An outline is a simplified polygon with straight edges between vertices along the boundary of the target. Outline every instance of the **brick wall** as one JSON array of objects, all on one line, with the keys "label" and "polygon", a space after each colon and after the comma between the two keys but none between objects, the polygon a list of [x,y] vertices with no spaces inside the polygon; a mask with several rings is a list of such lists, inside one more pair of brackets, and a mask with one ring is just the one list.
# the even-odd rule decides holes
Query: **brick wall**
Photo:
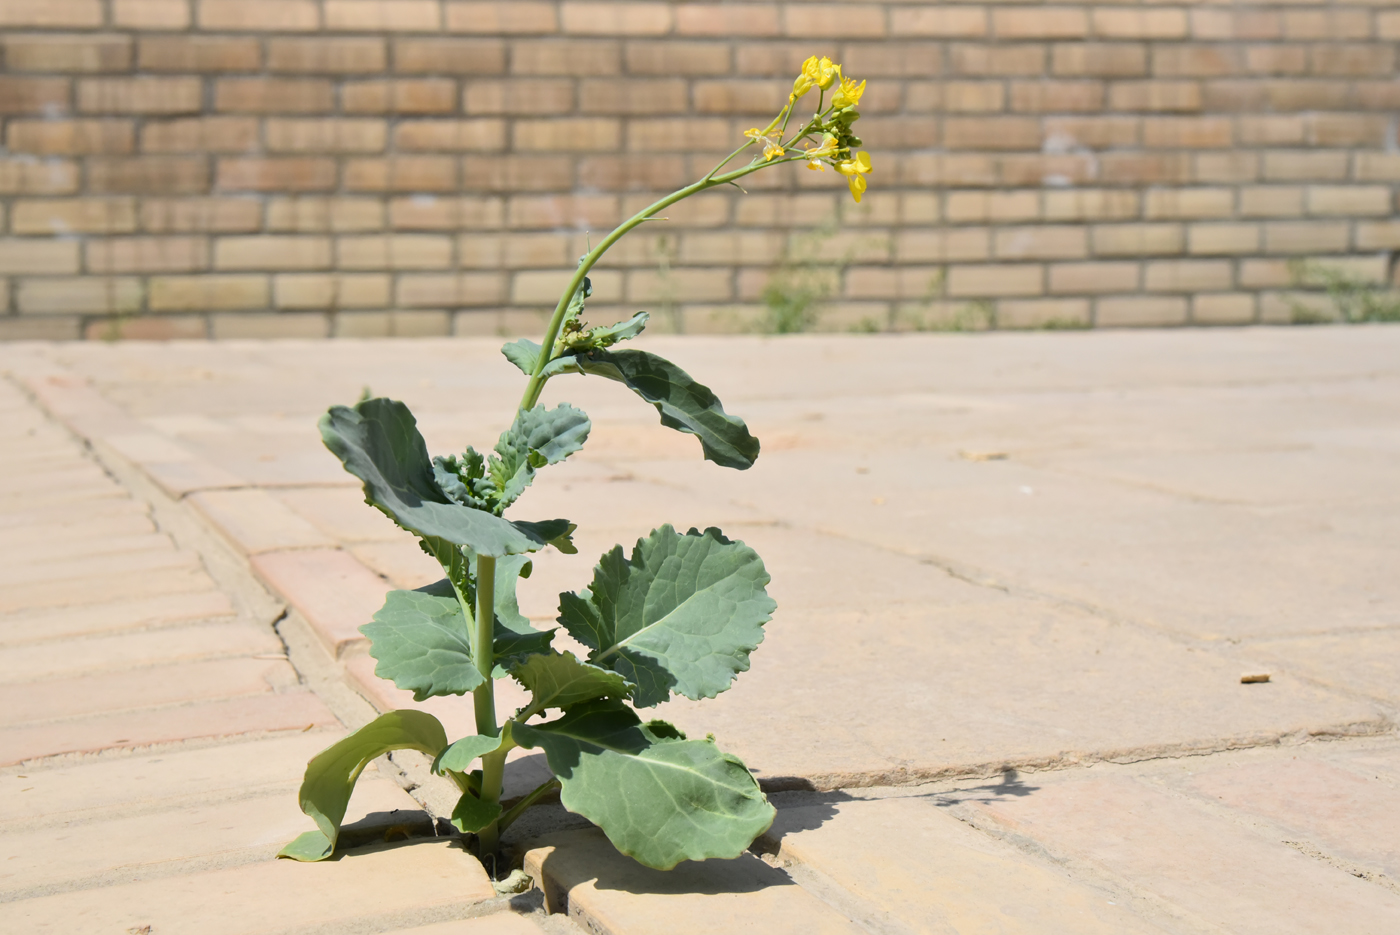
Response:
[{"label": "brick wall", "polygon": [[831,289],[819,328],[915,328],[994,321],[1002,327],[1287,321],[1294,259],[1310,257],[1376,281],[1389,280],[1400,235],[1396,214],[1399,10],[1393,2],[1067,3],[761,2],[747,3],[407,0],[1,0],[0,337],[484,334],[534,329],[588,242],[658,194],[698,177],[783,101],[801,58],[825,52],[870,81],[859,129],[876,161],[869,195],[856,207],[834,173],[778,170],[749,178],[748,192],[706,193],[624,241],[594,278],[596,317],[646,306],[659,328],[738,330],[759,321],[775,268],[792,289]]}]

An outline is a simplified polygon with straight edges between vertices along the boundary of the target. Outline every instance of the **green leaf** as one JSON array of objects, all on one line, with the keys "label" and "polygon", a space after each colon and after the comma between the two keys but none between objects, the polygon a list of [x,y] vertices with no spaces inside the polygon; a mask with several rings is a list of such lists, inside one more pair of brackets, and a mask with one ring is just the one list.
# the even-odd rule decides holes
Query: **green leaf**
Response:
[{"label": "green leaf", "polygon": [[664,736],[669,732],[642,725],[634,712],[617,700],[599,700],[576,705],[558,720],[536,725],[515,725],[514,739],[524,747],[543,747],[550,767],[561,782],[561,800],[565,807],[599,825],[617,849],[647,866],[666,871],[684,859],[735,858],[770,826],[776,813],[743,763],[706,740],[687,740]]},{"label": "green leaf", "polygon": [[705,386],[695,381],[681,368],[659,356],[635,349],[625,349],[617,351],[597,350],[576,357],[583,372],[608,378],[622,383],[657,408],[663,425],[699,437],[705,458],[723,466],[743,470],[752,466],[759,453],[760,443],[749,432],[743,420],[726,414],[718,398]]},{"label": "green leaf", "polygon": [[560,621],[572,636],[590,648],[589,662],[614,669],[636,685],[635,705],[648,708],[666,700],[672,690],[692,699],[713,697],[728,688],[738,673],[749,669],[749,655],[763,639],[763,627],[776,605],[764,589],[770,578],[757,554],[741,542],[728,541],[716,528],[679,534],[667,524],[637,543],[629,562],[619,545],[599,559],[590,590],[560,594]]},{"label": "green leaf", "polygon": [[379,398],[359,402],[355,407],[334,406],[320,419],[320,430],[326,446],[339,457],[348,471],[362,480],[367,502],[381,510],[403,528],[422,537],[436,537],[486,555],[499,556],[537,550],[568,529],[565,519],[540,523],[512,522],[452,501],[436,482],[433,462],[429,459],[424,441],[408,408],[400,402]]},{"label": "green leaf", "polygon": [[447,744],[445,732],[435,717],[419,711],[403,710],[384,714],[312,758],[308,764],[299,795],[301,810],[316,821],[319,830],[302,834],[277,855],[304,861],[322,860],[332,855],[348,803],[359,775],[370,762],[387,752],[399,749],[416,749],[435,757]]},{"label": "green leaf", "polygon": [[587,330],[567,330],[560,340],[567,351],[576,353],[605,348],[621,341],[635,337],[643,331],[649,319],[649,313],[643,311],[635,314],[632,318],[606,326],[600,326]]},{"label": "green leaf", "polygon": [[[532,376],[540,354],[540,344],[523,338],[502,346],[502,353],[527,376]],[[567,354],[548,361],[541,375],[546,378],[565,373],[577,373],[581,372],[573,356]]]},{"label": "green leaf", "polygon": [[453,825],[465,833],[475,833],[488,826],[500,816],[502,808],[499,802],[485,803],[470,792],[463,792],[451,816]]},{"label": "green leaf", "polygon": [[475,664],[472,646],[472,629],[450,584],[445,593],[440,585],[412,591],[398,590],[389,592],[382,608],[360,630],[371,642],[370,654],[378,661],[374,672],[377,676],[392,680],[398,688],[412,691],[417,702],[436,695],[463,695],[484,682]]},{"label": "green leaf", "polygon": [[562,404],[552,409],[541,406],[518,412],[512,425],[501,437],[495,448],[497,455],[490,461],[490,474],[495,484],[494,507],[497,512],[502,511],[518,498],[532,481],[536,469],[548,464],[558,463],[583,447],[592,425],[586,414],[567,404]]},{"label": "green leaf", "polygon": [[469,771],[472,762],[484,755],[498,750],[503,742],[504,735],[493,737],[485,735],[471,735],[449,744],[436,758],[432,766],[433,771],[440,774],[448,770],[465,773]]},{"label": "green leaf", "polygon": [[550,708],[566,708],[577,703],[603,697],[624,698],[633,688],[620,674],[581,662],[571,653],[553,653],[529,656],[511,669],[510,674],[533,693],[531,708],[540,711]]}]

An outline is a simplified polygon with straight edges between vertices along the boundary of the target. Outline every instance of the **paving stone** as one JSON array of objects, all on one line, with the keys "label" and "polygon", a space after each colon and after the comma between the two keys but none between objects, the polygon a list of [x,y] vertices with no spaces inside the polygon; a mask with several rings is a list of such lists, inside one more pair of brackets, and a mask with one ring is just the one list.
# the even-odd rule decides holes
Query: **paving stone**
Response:
[{"label": "paving stone", "polygon": [[177,570],[203,569],[199,556],[191,552],[169,549],[160,551],[148,550],[119,554],[88,557],[79,563],[59,558],[52,558],[35,562],[18,562],[0,570],[0,586],[10,587],[19,584],[33,584],[61,581],[73,577],[142,576],[151,572],[163,572]]},{"label": "paving stone", "polygon": [[1044,777],[1022,777],[1028,788],[1023,795],[967,804],[1009,831],[1030,838],[1047,849],[1052,857],[1079,859],[1177,907],[1187,918],[1241,935],[1286,935],[1326,931],[1387,932],[1400,928],[1400,895],[1365,881],[1228,819],[1211,814],[1194,804],[1127,777]]},{"label": "paving stone", "polygon": [[1301,839],[1324,853],[1376,870],[1394,880],[1400,880],[1400,789],[1391,781],[1326,762],[1317,751],[1308,751],[1289,759],[1273,758],[1259,762],[1222,764],[1195,771],[1185,786],[1203,797],[1236,810],[1259,816],[1282,827],[1292,839]]},{"label": "paving stone", "polygon": [[432,558],[423,552],[416,539],[405,539],[399,541],[366,543],[349,547],[350,553],[372,571],[385,578],[396,588],[409,590],[419,588],[442,579],[444,575],[441,566]]},{"label": "paving stone", "polygon": [[383,604],[389,585],[346,552],[332,549],[313,549],[297,551],[266,552],[252,557],[252,567],[269,586],[300,611],[331,653],[337,658],[365,646],[366,642],[358,630]]},{"label": "paving stone", "polygon": [[0,684],[150,666],[192,662],[228,657],[260,656],[267,658],[284,656],[284,646],[271,628],[261,629],[245,622],[224,622],[70,641],[55,641],[0,649]]},{"label": "paving stone", "polygon": [[761,932],[776,935],[853,935],[866,930],[797,885],[788,876],[749,853],[728,861],[685,862],[668,872],[651,870],[618,853],[600,831],[590,829],[551,835],[531,844],[523,865],[544,891],[551,912],[566,912],[586,930],[611,933],[664,932],[680,935],[690,932]]},{"label": "paving stone", "polygon": [[215,589],[144,597],[129,598],[81,607],[48,609],[0,615],[0,645],[24,643],[45,639],[57,639],[161,626],[190,621],[221,618],[233,615],[233,608],[227,596]]},{"label": "paving stone", "polygon": [[178,499],[193,491],[239,487],[246,485],[243,478],[220,467],[201,460],[181,460],[177,461],[146,462],[140,465],[143,471],[170,496]]},{"label": "paving stone", "polygon": [[199,932],[203,935],[248,935],[318,926],[328,930],[358,926],[401,928],[447,915],[463,913],[496,895],[479,862],[444,841],[414,840],[407,843],[364,847],[335,860],[313,863],[273,859],[231,869],[189,874],[20,901],[7,908],[7,927],[16,935],[101,935],[149,926],[151,932]]},{"label": "paving stone", "polygon": [[238,658],[209,660],[139,668],[126,667],[124,671],[92,673],[37,681],[0,683],[0,724],[11,726],[64,718],[271,692],[275,685],[296,684],[296,672],[284,661]]},{"label": "paving stone", "polygon": [[1031,860],[1025,853],[975,830],[940,810],[936,800],[919,797],[863,801],[840,801],[829,804],[780,809],[774,825],[762,838],[782,860],[799,862],[869,906],[874,921],[899,931],[1044,935],[1156,933],[1161,929],[1131,912],[1121,894],[1079,883],[1053,864]]},{"label": "paving stone", "polygon": [[280,694],[265,694],[194,704],[110,714],[24,726],[0,728],[0,766],[66,753],[87,752],[213,737],[229,737],[244,734],[340,726],[338,721],[317,697],[305,691]]},{"label": "paving stone", "polygon": [[398,528],[383,514],[365,503],[362,491],[355,487],[295,487],[272,491],[274,495],[328,536],[342,543],[352,543],[402,539],[410,536]]},{"label": "paving stone", "polygon": [[74,532],[85,523],[99,523],[133,518],[147,518],[148,509],[145,505],[126,498],[103,498],[86,503],[62,505],[43,509],[30,509],[0,513],[0,540],[5,542],[34,537],[43,531],[58,535]]},{"label": "paving stone", "polygon": [[1308,677],[1345,692],[1362,694],[1394,704],[1400,703],[1400,629],[1379,630],[1353,631],[1331,635],[1317,635],[1289,639],[1253,641],[1247,644],[1247,652],[1280,665],[1290,672]]},{"label": "paving stone", "polygon": [[248,555],[272,550],[334,546],[336,543],[262,489],[251,489],[208,491],[193,494],[187,499],[233,544]]},{"label": "paving stone", "polygon": [[527,918],[508,911],[504,911],[480,918],[440,923],[398,931],[398,935],[540,935],[542,929]]},{"label": "paving stone", "polygon": [[18,611],[101,603],[166,593],[181,593],[211,590],[213,583],[200,565],[179,568],[156,570],[136,576],[121,572],[102,575],[75,574],[60,580],[8,585],[0,594],[0,614]]},{"label": "paving stone", "polygon": [[62,560],[77,561],[94,556],[174,551],[175,547],[168,537],[154,532],[137,521],[130,524],[133,530],[125,535],[126,530],[118,528],[98,529],[87,536],[66,539],[39,537],[24,543],[8,543],[0,546],[0,565],[15,562],[38,562]]},{"label": "paving stone", "polygon": [[[0,894],[84,881],[89,886],[102,876],[158,871],[163,875],[182,872],[181,863],[211,857],[226,865],[272,859],[280,848],[304,831],[315,827],[314,822],[300,811],[295,789],[225,802],[204,802],[131,817],[105,819],[92,817],[34,830],[18,830],[0,833]],[[395,783],[369,768],[358,781],[346,812],[346,825],[371,817],[376,826],[425,822],[417,803]]]},{"label": "paving stone", "polygon": [[83,760],[77,765],[23,768],[0,774],[0,827],[10,828],[52,823],[56,820],[83,820],[147,812],[207,801],[225,801],[245,796],[288,793],[295,797],[307,760],[343,736],[343,732],[318,730],[213,746]]}]

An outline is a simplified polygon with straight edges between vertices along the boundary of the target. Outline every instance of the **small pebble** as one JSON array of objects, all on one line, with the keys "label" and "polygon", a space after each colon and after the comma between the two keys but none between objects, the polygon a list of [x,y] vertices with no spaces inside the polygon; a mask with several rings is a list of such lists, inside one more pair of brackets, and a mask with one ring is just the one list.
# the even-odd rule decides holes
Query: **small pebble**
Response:
[{"label": "small pebble", "polygon": [[1240,680],[1242,684],[1266,683],[1270,682],[1271,676],[1269,673],[1247,673],[1241,675]]}]

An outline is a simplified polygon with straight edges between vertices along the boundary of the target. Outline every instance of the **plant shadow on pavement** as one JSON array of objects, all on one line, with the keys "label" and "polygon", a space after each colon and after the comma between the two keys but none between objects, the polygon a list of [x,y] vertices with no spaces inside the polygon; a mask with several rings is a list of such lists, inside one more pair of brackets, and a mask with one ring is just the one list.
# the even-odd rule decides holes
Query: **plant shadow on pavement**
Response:
[{"label": "plant shadow on pavement", "polygon": [[934,799],[934,804],[939,807],[949,807],[968,802],[992,802],[1011,797],[1025,797],[1037,792],[1041,787],[1024,783],[1016,769],[1005,769],[999,782],[931,794],[927,797]]}]

